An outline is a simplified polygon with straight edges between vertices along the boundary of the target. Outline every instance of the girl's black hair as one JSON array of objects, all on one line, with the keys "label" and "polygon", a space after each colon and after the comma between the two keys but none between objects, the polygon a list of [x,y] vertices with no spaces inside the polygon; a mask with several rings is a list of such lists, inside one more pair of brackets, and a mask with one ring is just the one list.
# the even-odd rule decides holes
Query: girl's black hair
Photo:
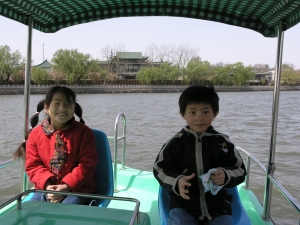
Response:
[{"label": "girl's black hair", "polygon": [[26,142],[27,140],[29,135],[34,127],[38,124],[39,120],[39,114],[45,107],[45,106],[49,107],[54,94],[59,93],[63,93],[67,99],[69,101],[73,102],[75,105],[75,113],[79,118],[81,123],[85,124],[85,122],[82,118],[82,116],[83,112],[81,107],[76,101],[76,95],[74,91],[69,88],[62,86],[55,86],[51,88],[50,88],[47,93],[45,99],[41,100],[37,105],[37,109],[35,114],[30,118],[30,122],[31,126],[29,130],[26,132],[24,141],[23,141],[13,154],[13,158],[16,159],[21,159],[19,158],[25,159],[26,147]]},{"label": "girl's black hair", "polygon": [[219,98],[212,84],[207,85],[209,86],[194,85],[189,87],[184,90],[180,96],[179,100],[179,104],[180,112],[183,116],[185,114],[186,108],[188,104],[192,104],[195,103],[197,104],[202,103],[211,105],[211,106],[216,116],[219,111]]}]

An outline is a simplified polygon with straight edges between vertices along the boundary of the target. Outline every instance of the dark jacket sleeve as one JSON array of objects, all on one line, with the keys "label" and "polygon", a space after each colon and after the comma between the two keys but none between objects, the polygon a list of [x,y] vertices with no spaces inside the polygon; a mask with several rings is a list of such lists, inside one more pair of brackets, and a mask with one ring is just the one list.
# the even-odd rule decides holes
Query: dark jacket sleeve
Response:
[{"label": "dark jacket sleeve", "polygon": [[177,187],[177,182],[179,178],[183,176],[178,165],[177,159],[179,159],[182,151],[182,147],[180,143],[179,142],[179,138],[180,134],[176,134],[178,135],[174,137],[165,144],[159,153],[154,164],[153,171],[155,178],[157,179],[161,186],[166,188],[170,191],[172,191],[178,195],[179,195]]},{"label": "dark jacket sleeve", "polygon": [[[236,186],[241,183],[244,182],[246,174],[246,169],[242,159],[240,155],[235,147],[232,143],[229,143],[228,146],[231,146],[227,149],[225,147],[225,152],[226,150],[229,152],[225,155],[227,156],[223,158],[221,154],[221,164],[223,169],[226,174],[227,179],[224,185],[229,188]],[[223,153],[221,148],[220,152]]]}]

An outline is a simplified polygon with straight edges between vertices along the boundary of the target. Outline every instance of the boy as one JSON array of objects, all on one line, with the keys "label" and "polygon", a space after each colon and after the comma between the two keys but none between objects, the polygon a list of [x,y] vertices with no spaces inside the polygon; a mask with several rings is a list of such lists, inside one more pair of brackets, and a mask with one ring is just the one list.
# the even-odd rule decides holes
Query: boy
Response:
[{"label": "boy", "polygon": [[[155,162],[153,170],[155,178],[157,179],[161,186],[168,189],[170,197],[169,225],[196,224],[221,225],[233,225],[231,206],[232,197],[229,193],[226,188],[231,188],[243,182],[246,175],[245,167],[242,160],[233,143],[232,144],[227,136],[215,131],[211,124],[219,112],[219,98],[213,87],[208,87],[195,85],[191,86],[184,90],[179,99],[179,103],[180,113],[187,125],[164,145]],[[199,176],[206,173],[211,169],[217,169],[209,175],[213,183],[222,187],[214,196],[210,191],[204,192],[204,187]]]}]

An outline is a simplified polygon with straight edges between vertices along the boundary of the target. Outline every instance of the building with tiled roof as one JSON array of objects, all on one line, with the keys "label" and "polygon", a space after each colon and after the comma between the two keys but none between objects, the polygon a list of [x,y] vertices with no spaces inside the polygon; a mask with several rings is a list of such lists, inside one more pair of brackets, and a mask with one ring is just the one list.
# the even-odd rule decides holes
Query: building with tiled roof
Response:
[{"label": "building with tiled roof", "polygon": [[117,75],[118,79],[135,79],[138,72],[142,67],[148,65],[148,60],[147,62],[148,57],[144,57],[141,52],[117,52],[115,56],[114,57],[110,59],[110,64],[111,62],[113,72]]},{"label": "building with tiled roof", "polygon": [[49,72],[51,71],[52,64],[46,59],[47,60],[45,60],[40,64],[33,66],[34,67],[38,67],[44,69]]}]

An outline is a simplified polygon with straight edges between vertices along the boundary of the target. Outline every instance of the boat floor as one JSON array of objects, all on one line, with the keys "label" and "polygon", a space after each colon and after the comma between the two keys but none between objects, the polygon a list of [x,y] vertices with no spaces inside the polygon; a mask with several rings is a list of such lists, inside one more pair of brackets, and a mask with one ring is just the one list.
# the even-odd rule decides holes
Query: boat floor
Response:
[{"label": "boat floor", "polygon": [[[152,172],[138,170],[127,167],[124,169],[119,169],[122,167],[118,164],[117,190],[114,194],[114,196],[121,197],[137,198],[140,202],[140,211],[148,214],[150,218],[151,224],[160,224],[158,208],[158,198],[159,184],[154,177]],[[112,200],[108,206],[108,208],[133,209],[135,203],[129,202],[124,202],[116,201]]]}]

